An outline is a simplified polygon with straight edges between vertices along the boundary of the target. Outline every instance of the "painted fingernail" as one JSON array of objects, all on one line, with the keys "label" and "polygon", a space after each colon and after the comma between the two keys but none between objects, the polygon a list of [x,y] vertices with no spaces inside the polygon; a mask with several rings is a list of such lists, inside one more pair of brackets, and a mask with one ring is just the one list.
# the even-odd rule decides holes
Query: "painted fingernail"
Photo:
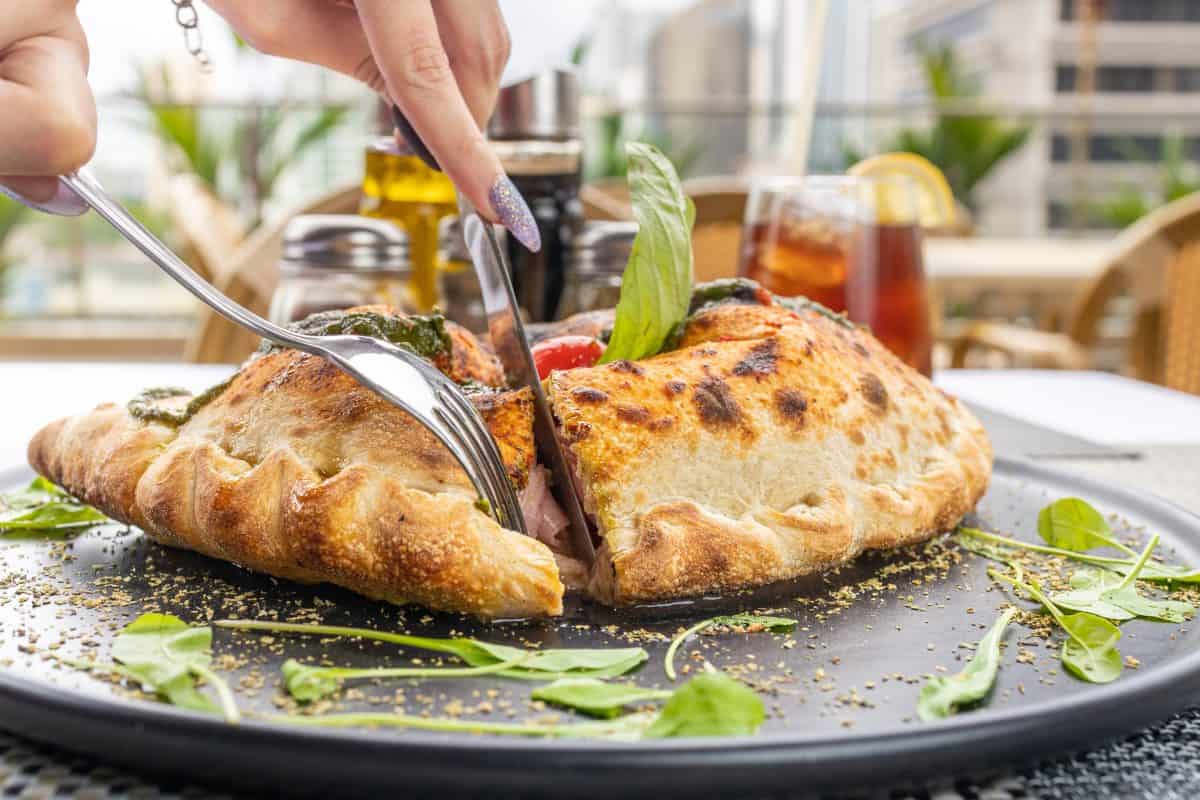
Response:
[{"label": "painted fingernail", "polygon": [[497,219],[523,245],[532,252],[538,252],[541,247],[540,231],[526,201],[508,176],[501,174],[495,181],[489,191],[489,199]]},{"label": "painted fingernail", "polygon": [[46,201],[37,201],[27,197],[6,186],[0,185],[0,193],[30,208],[52,214],[67,216],[78,216],[88,210],[88,205],[72,190],[59,181],[54,195]]}]

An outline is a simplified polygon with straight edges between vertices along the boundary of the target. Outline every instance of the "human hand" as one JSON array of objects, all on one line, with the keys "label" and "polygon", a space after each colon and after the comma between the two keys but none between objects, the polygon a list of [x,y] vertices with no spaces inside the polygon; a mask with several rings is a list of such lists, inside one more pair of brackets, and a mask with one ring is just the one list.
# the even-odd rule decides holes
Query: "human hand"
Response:
[{"label": "human hand", "polygon": [[497,98],[500,77],[509,54],[509,37],[496,0],[257,0],[206,0],[252,46],[265,53],[322,65],[358,79],[399,107],[447,174],[483,215],[507,227],[519,241],[534,251],[540,248],[540,235],[526,203],[510,181],[481,131]]},{"label": "human hand", "polygon": [[23,200],[63,213],[77,213],[85,207],[79,199],[55,178],[78,168],[90,160],[95,147],[97,122],[94,98],[87,82],[88,48],[75,10],[76,0],[25,0],[5,5],[0,21],[0,184],[20,195]]}]

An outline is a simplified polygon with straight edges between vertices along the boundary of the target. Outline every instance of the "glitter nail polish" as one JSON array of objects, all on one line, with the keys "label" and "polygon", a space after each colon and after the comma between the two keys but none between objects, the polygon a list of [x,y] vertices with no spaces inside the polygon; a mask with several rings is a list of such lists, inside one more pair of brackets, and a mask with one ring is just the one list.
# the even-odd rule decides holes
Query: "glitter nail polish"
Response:
[{"label": "glitter nail polish", "polygon": [[508,176],[501,173],[495,181],[489,191],[489,200],[498,220],[523,245],[530,251],[536,252],[541,249],[541,236],[535,220],[526,201]]}]

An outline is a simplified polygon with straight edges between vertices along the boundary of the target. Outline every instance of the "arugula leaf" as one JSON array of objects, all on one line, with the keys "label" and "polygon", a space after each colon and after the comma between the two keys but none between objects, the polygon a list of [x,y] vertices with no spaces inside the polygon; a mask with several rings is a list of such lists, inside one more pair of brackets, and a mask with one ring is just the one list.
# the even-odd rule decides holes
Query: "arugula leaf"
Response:
[{"label": "arugula leaf", "polygon": [[1117,679],[1122,671],[1123,663],[1116,645],[1121,636],[1121,630],[1114,624],[1092,613],[1080,612],[1057,617],[1059,623],[1070,636],[1063,644],[1062,661],[1067,670],[1083,680],[1095,683],[1107,683]]},{"label": "arugula leaf", "polygon": [[610,720],[585,722],[562,725],[542,725],[425,717],[398,714],[376,713],[345,713],[316,716],[300,715],[278,715],[267,718],[272,721],[296,725],[320,727],[390,727],[476,734],[490,734],[550,738],[593,738],[632,741],[641,738],[647,728],[657,717],[652,713],[630,714]]},{"label": "arugula leaf", "polygon": [[314,716],[302,715],[276,715],[267,719],[286,724],[322,727],[393,727],[478,734],[482,733],[531,737],[560,738],[595,738],[629,740],[691,736],[733,736],[754,734],[765,719],[765,709],[761,700],[753,691],[722,673],[714,672],[697,676],[674,691],[659,714],[645,712],[628,714],[611,719],[559,725],[543,725],[426,717],[381,713],[351,713]]},{"label": "arugula leaf", "polygon": [[974,656],[962,671],[952,676],[935,676],[928,681],[921,691],[917,709],[919,717],[924,720],[944,718],[956,712],[960,707],[980,701],[988,694],[994,684],[1000,663],[1000,643],[1006,627],[1016,613],[1016,608],[1008,608],[979,642]]},{"label": "arugula leaf", "polygon": [[691,231],[695,215],[694,205],[684,194],[677,173],[669,160],[657,148],[645,143],[631,142],[626,144],[630,196],[638,229],[624,273],[611,337],[598,363],[606,363],[620,359],[635,360],[661,352],[677,334],[686,320],[691,300],[693,277]]},{"label": "arugula leaf", "polygon": [[1120,621],[1141,617],[1169,622],[1182,622],[1195,613],[1195,608],[1187,603],[1169,600],[1160,600],[1144,597],[1137,591],[1136,582],[1147,565],[1150,556],[1159,541],[1158,535],[1154,535],[1141,554],[1134,566],[1128,569],[1122,577],[1110,572],[1082,571],[1073,574],[1071,580],[1072,591],[1056,594],[1052,599],[1060,606],[1078,611],[1086,611],[1111,620]]},{"label": "arugula leaf", "polygon": [[479,667],[459,668],[341,668],[306,665],[292,659],[285,661],[281,668],[287,690],[294,699],[303,702],[313,701],[334,693],[340,688],[343,681],[355,679],[406,678],[452,678],[471,677],[497,673],[518,665],[527,659],[525,654],[513,659]]},{"label": "arugula leaf", "polygon": [[[1173,583],[1196,584],[1200,583],[1200,570],[1189,567],[1180,567],[1147,563],[1136,576],[1138,580],[1155,583]],[[1126,575],[1134,566],[1133,562],[1103,566],[1122,576]]]},{"label": "arugula leaf", "polygon": [[[1052,555],[1103,568],[1124,576],[1137,565],[1135,559],[1098,556],[1055,547],[1033,544],[968,527],[960,526],[955,534],[958,543],[971,551],[1006,564],[1011,562],[996,546]],[[1138,574],[1138,579],[1146,582],[1200,584],[1200,569],[1150,563],[1146,563]]]},{"label": "arugula leaf", "polygon": [[1035,581],[1024,582],[1018,567],[1016,578],[1010,577],[989,569],[989,575],[1022,590],[1043,605],[1069,637],[1062,644],[1061,659],[1066,669],[1080,679],[1094,683],[1108,683],[1118,678],[1123,666],[1121,656],[1115,645],[1121,636],[1120,628],[1107,620],[1090,612],[1080,612],[1066,615],[1048,598],[1043,594]]},{"label": "arugula leaf", "polygon": [[711,627],[723,626],[750,632],[790,632],[799,624],[794,619],[766,616],[749,613],[739,613],[739,614],[719,616],[704,620],[677,634],[670,643],[664,659],[664,668],[667,676],[672,680],[676,679],[674,664],[675,655],[681,644],[689,637]]},{"label": "arugula leaf", "polygon": [[1062,498],[1042,508],[1038,516],[1038,533],[1050,545],[1068,550],[1081,552],[1101,547],[1112,547],[1132,556],[1138,555],[1114,537],[1107,521],[1093,506],[1079,498]]},{"label": "arugula leaf", "polygon": [[606,678],[625,674],[647,660],[648,656],[644,648],[575,649],[528,650],[466,638],[444,638],[421,637],[360,628],[245,620],[221,620],[213,623],[218,627],[231,629],[359,638],[379,641],[454,655],[473,667],[484,667],[512,661],[520,664],[495,671],[497,676],[536,681],[550,681],[566,677],[585,677]]},{"label": "arugula leaf", "polygon": [[1071,590],[1056,593],[1050,597],[1058,606],[1074,611],[1085,611],[1118,622],[1133,619],[1138,615],[1103,598],[1106,591],[1117,588],[1123,583],[1122,577],[1114,573],[1102,570],[1089,569],[1077,571],[1070,578]]},{"label": "arugula leaf", "polygon": [[31,508],[52,501],[71,498],[63,490],[39,474],[32,480],[28,487],[5,494],[0,499],[7,510]]},{"label": "arugula leaf", "polygon": [[670,698],[674,692],[667,690],[651,689],[631,684],[611,684],[592,678],[565,678],[535,689],[531,694],[531,698],[570,708],[592,716],[610,718],[618,716],[624,706],[642,702]]},{"label": "arugula leaf", "polygon": [[123,629],[113,642],[112,656],[123,668],[124,673],[136,678],[146,690],[155,692],[163,699],[175,705],[190,709],[209,712],[219,710],[197,687],[197,678],[202,678],[214,688],[220,700],[219,709],[229,723],[238,723],[240,716],[227,683],[210,669],[212,630],[207,627],[191,627],[178,618],[170,615],[150,613],[142,615]]},{"label": "arugula leaf", "polygon": [[765,709],[762,701],[754,691],[723,673],[714,671],[701,674],[684,684],[672,694],[655,720],[645,732],[645,738],[693,737],[702,736],[737,736],[754,734],[765,720]]},{"label": "arugula leaf", "polygon": [[108,521],[106,516],[90,506],[80,503],[45,478],[38,476],[26,488],[0,496],[0,534],[7,532],[26,532],[55,533],[89,526]]},{"label": "arugula leaf", "polygon": [[1176,601],[1150,599],[1139,594],[1136,587],[1136,581],[1146,568],[1151,554],[1159,541],[1159,536],[1154,534],[1134,565],[1128,570],[1123,579],[1117,586],[1101,591],[1101,601],[1117,606],[1137,616],[1171,622],[1182,622],[1185,618],[1194,614],[1196,610],[1190,604]]}]

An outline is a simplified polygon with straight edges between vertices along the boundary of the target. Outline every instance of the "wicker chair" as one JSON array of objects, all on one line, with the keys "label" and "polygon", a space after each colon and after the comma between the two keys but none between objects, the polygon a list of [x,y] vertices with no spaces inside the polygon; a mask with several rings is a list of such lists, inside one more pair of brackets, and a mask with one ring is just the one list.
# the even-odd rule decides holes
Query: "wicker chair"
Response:
[{"label": "wicker chair", "polygon": [[[354,213],[358,207],[361,191],[357,184],[334,192],[297,211],[280,223],[262,227],[251,234],[233,255],[224,269],[218,271],[213,282],[218,289],[248,308],[265,316],[277,281],[277,263],[281,252],[283,232],[288,220],[294,215]],[[206,307],[201,307],[197,331],[185,350],[185,359],[201,363],[238,363],[259,346],[257,337],[219,316]]]},{"label": "wicker chair", "polygon": [[1100,324],[1112,299],[1127,292],[1134,304],[1134,319],[1123,371],[1132,377],[1200,395],[1200,192],[1164,205],[1117,235],[1103,272],[1074,302],[1062,333],[1035,331],[1001,323],[974,322],[950,342],[952,367],[964,367],[972,355],[983,352],[1002,355],[1011,363],[1040,367],[1070,369],[1089,368],[1100,336]]},{"label": "wicker chair", "polygon": [[693,234],[694,269],[697,282],[736,276],[738,268],[744,216],[748,195],[748,182],[743,179],[728,177],[690,179],[684,183],[684,191],[695,204],[696,218]]},{"label": "wicker chair", "polygon": [[[696,204],[696,218],[693,233],[693,250],[696,280],[701,281],[734,276],[737,270],[743,219],[748,193],[747,182],[730,176],[687,180],[683,184],[684,191]],[[606,220],[630,220],[632,216],[628,192],[624,179],[606,179],[583,186],[581,193],[585,214],[589,219]]]},{"label": "wicker chair", "polygon": [[220,271],[222,265],[230,263],[246,231],[233,209],[222,201],[194,175],[180,174],[171,177],[168,183],[168,196],[167,211],[173,226],[181,235],[184,250],[183,254],[188,264],[206,279],[212,280]]}]

